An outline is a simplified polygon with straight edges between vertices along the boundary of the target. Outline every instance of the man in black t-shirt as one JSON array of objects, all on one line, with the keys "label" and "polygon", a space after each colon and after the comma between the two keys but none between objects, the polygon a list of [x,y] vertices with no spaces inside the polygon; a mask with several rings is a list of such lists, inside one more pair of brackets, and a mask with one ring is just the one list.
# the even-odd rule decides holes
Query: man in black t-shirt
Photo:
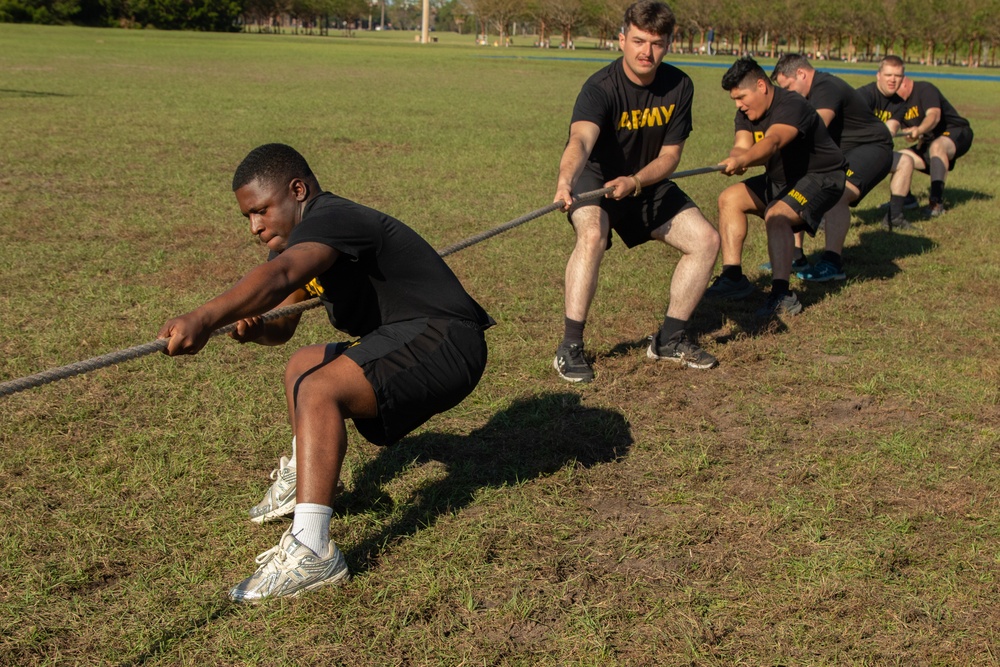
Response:
[{"label": "man in black t-shirt", "polygon": [[[566,267],[564,336],[552,364],[562,378],[575,382],[592,381],[594,373],[584,354],[583,333],[587,314],[596,291],[599,268],[604,253],[611,245],[612,228],[629,249],[653,239],[675,246],[682,254],[673,274],[666,318],[646,349],[648,358],[670,360],[688,367],[704,369],[716,366],[716,359],[689,338],[684,328],[702,296],[719,249],[718,234],[687,195],[669,179],[679,163],[684,143],[692,128],[691,109],[694,88],[689,76],[662,61],[676,20],[666,4],[642,0],[627,8],[619,43],[624,56],[591,76],[581,89],[574,108],[568,141],[560,162],[555,202],[565,202],[577,241]],[[574,194],[613,186],[614,190],[602,200],[569,205]]]},{"label": "man in black t-shirt", "polygon": [[[890,55],[884,57],[880,62],[875,81],[858,88],[857,91],[878,120],[885,123],[891,134],[895,136],[899,124],[890,122],[906,103],[898,94],[905,78],[904,62],[898,56]],[[906,220],[903,210],[919,208],[919,202],[910,192],[910,185],[914,168],[912,156],[907,152],[894,151],[890,183],[890,201],[882,207],[888,210],[882,225],[888,229],[909,229],[914,226]]]},{"label": "man in black t-shirt", "polygon": [[196,354],[216,328],[234,322],[233,339],[273,346],[287,342],[297,329],[298,314],[265,322],[259,316],[275,307],[295,304],[314,294],[320,298],[334,327],[360,340],[353,342],[304,346],[292,355],[285,370],[285,394],[294,437],[292,458],[281,457],[274,483],[262,502],[251,510],[251,519],[260,523],[294,512],[294,521],[275,548],[258,557],[259,569],[229,593],[236,602],[258,602],[264,598],[292,596],[322,585],[338,583],[350,577],[342,553],[329,539],[329,524],[347,443],[345,420],[351,418],[362,436],[377,445],[391,445],[434,415],[455,406],[474,389],[485,369],[487,350],[483,332],[494,322],[468,294],[442,259],[419,235],[392,217],[323,191],[303,157],[289,146],[268,143],[251,151],[234,174],[233,187],[241,212],[249,219],[251,233],[270,249],[270,260],[254,269],[227,291],[193,311],[164,323],[159,338],[168,338],[167,355]]},{"label": "man in black t-shirt", "polygon": [[[828,73],[816,71],[804,56],[794,53],[787,53],[779,57],[771,77],[778,86],[804,96],[816,110],[826,126],[831,137],[841,149],[848,164],[846,188],[841,199],[825,216],[825,251],[816,266],[799,266],[797,276],[803,280],[821,282],[846,279],[842,261],[843,246],[850,226],[850,208],[855,206],[879,183],[889,174],[892,164],[893,143],[892,136],[884,123],[877,119],[858,92],[846,82]],[[797,255],[802,256],[802,232],[796,234]]]},{"label": "man in black t-shirt", "polygon": [[931,180],[928,213],[929,217],[938,217],[945,212],[943,200],[944,185],[948,172],[954,168],[955,162],[972,147],[973,132],[968,121],[962,117],[933,84],[904,78],[898,93],[904,104],[894,112],[887,124],[893,132],[903,128],[904,136],[917,143],[900,152],[911,157],[916,170],[929,174]]},{"label": "man in black t-shirt", "polygon": [[741,255],[748,213],[764,218],[773,274],[772,289],[764,305],[756,313],[761,318],[781,314],[794,315],[801,311],[802,305],[789,287],[795,232],[802,230],[813,236],[822,218],[844,196],[846,161],[817,113],[802,96],[773,86],[765,73],[751,57],[745,57],[736,61],[722,78],[722,86],[737,105],[734,145],[728,157],[720,163],[726,175],[744,174],[750,166],[765,165],[767,172],[726,188],[719,196],[719,224],[722,240],[723,270],[708,292],[714,297],[745,298],[755,290],[742,273]]}]

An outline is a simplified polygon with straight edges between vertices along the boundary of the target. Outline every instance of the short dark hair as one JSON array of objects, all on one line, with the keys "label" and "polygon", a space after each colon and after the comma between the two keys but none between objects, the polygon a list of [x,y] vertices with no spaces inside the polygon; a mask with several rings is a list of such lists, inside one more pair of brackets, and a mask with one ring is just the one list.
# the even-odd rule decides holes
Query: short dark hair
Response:
[{"label": "short dark hair", "polygon": [[881,72],[883,65],[889,65],[895,67],[903,67],[905,72],[905,66],[904,62],[900,57],[893,55],[887,55],[880,60],[878,71]]},{"label": "short dark hair", "polygon": [[775,65],[771,78],[774,82],[779,74],[789,78],[794,77],[798,69],[812,70],[813,68],[806,57],[798,53],[785,53],[780,56]]},{"label": "short dark hair", "polygon": [[626,33],[630,25],[634,26],[642,31],[670,38],[673,33],[676,23],[675,17],[669,6],[664,3],[653,0],[640,0],[627,8],[624,15],[622,33]]},{"label": "short dark hair", "polygon": [[749,88],[758,80],[762,79],[770,86],[770,82],[766,74],[757,62],[751,56],[744,56],[735,61],[722,77],[722,90],[731,91],[736,88]]},{"label": "short dark hair", "polygon": [[269,185],[276,183],[287,184],[296,178],[311,179],[314,175],[304,157],[292,147],[277,142],[259,146],[251,151],[243,160],[234,173],[232,188],[234,192],[247,184],[258,180]]}]

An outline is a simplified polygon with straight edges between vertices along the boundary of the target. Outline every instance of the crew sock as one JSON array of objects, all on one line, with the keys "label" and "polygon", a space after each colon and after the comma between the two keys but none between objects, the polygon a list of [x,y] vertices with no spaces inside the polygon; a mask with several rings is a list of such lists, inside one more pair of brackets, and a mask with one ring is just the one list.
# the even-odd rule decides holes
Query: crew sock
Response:
[{"label": "crew sock", "polygon": [[741,265],[737,264],[738,265],[723,265],[721,276],[737,283],[743,276]]},{"label": "crew sock", "polygon": [[576,344],[583,345],[583,335],[586,322],[573,320],[568,317],[564,317],[564,334],[563,345],[567,346]]},{"label": "crew sock", "polygon": [[775,296],[783,296],[790,292],[790,284],[788,280],[772,280],[771,294]]},{"label": "crew sock", "polygon": [[331,507],[312,503],[298,503],[295,508],[292,530],[292,533],[298,541],[320,556],[326,555],[329,544],[329,526],[333,511]]},{"label": "crew sock", "polygon": [[684,330],[687,321],[666,316],[657,335],[656,341],[658,346],[663,346],[676,334]]},{"label": "crew sock", "polygon": [[903,215],[903,207],[906,196],[895,195],[891,195],[889,205],[889,211],[890,219],[895,219]]},{"label": "crew sock", "polygon": [[[931,185],[929,199],[930,201],[939,203],[943,201],[944,180],[932,180]],[[932,161],[932,169],[933,171],[934,161]]]}]

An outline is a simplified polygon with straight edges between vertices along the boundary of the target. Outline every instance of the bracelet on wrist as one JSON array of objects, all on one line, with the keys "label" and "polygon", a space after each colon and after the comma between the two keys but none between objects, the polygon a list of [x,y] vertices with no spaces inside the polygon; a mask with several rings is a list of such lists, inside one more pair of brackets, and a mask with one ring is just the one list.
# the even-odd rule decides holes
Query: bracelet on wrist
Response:
[{"label": "bracelet on wrist", "polygon": [[642,184],[640,180],[635,174],[631,176],[635,184],[635,188],[632,194],[633,198],[639,196],[642,190]]}]

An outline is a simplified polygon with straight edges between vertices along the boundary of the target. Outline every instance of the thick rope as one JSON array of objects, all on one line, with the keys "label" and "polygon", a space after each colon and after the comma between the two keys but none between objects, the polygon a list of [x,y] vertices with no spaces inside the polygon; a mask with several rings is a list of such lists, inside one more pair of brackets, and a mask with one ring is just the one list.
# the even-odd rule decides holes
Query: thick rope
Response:
[{"label": "thick rope", "polygon": [[[158,339],[153,341],[14,380],[0,383],[0,398],[32,388],[148,355],[166,349],[169,339]],[[564,202],[555,202],[497,227],[478,234],[438,251],[440,256],[444,257],[564,207]],[[299,303],[274,309],[260,316],[265,322],[304,312],[322,305],[317,297]],[[673,173],[670,180],[721,170],[720,166],[714,166]],[[578,195],[574,200],[583,201],[600,198],[614,190],[609,187]],[[212,331],[210,338],[226,334],[236,329],[236,322]]]}]

